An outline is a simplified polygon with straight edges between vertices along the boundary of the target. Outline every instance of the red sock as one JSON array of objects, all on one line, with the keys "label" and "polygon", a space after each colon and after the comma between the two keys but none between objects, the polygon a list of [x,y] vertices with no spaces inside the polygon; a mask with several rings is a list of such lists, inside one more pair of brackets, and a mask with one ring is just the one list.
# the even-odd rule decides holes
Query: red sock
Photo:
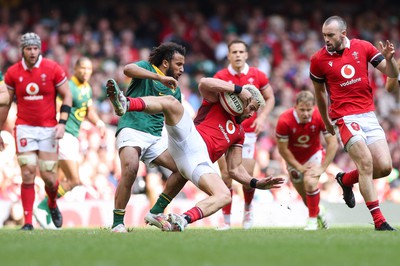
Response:
[{"label": "red sock", "polygon": [[309,217],[317,217],[319,213],[320,192],[320,189],[316,189],[315,191],[311,192],[306,192],[306,199],[307,205],[309,212]]},{"label": "red sock", "polygon": [[386,220],[381,212],[379,205],[379,200],[375,200],[377,201],[370,202],[366,202],[366,204],[371,213],[372,216],[374,221],[375,227],[376,228],[380,227],[382,223],[386,222]]},{"label": "red sock", "polygon": [[245,209],[247,212],[250,208],[250,206],[254,197],[255,191],[255,189],[253,188],[249,189],[249,190],[244,188],[243,186],[242,190],[243,188],[244,197]]},{"label": "red sock", "polygon": [[130,103],[129,107],[127,111],[143,111],[145,108],[145,104],[142,98],[133,98],[129,97],[126,99],[128,99]]},{"label": "red sock", "polygon": [[192,223],[198,220],[203,218],[203,214],[202,210],[198,207],[193,207],[193,208],[185,212],[184,215],[186,215],[190,217],[190,223]]},{"label": "red sock", "polygon": [[[223,207],[222,210],[223,215],[229,215],[231,214],[232,200],[231,202]],[[231,187],[230,190],[231,197],[232,199],[233,192]]]},{"label": "red sock", "polygon": [[45,190],[48,196],[48,204],[49,208],[55,208],[57,205],[56,201],[58,188],[59,184],[59,182],[57,179],[55,186],[51,188],[47,186],[45,186]]},{"label": "red sock", "polygon": [[32,216],[33,208],[35,197],[35,192],[34,183],[30,184],[22,183],[21,186],[21,198],[22,204],[24,211],[24,218],[25,224],[32,224]]},{"label": "red sock", "polygon": [[358,183],[359,179],[359,174],[357,169],[354,170],[344,174],[342,178],[342,183],[346,186],[347,186],[351,187],[353,184]]}]

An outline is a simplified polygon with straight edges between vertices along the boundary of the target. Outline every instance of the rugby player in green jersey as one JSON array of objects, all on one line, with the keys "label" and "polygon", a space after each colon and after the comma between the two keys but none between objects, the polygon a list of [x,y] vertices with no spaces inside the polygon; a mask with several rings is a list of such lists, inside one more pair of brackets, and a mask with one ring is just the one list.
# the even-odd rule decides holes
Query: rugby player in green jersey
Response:
[{"label": "rugby player in green jersey", "polygon": [[[105,134],[105,123],[99,117],[93,106],[91,85],[88,83],[93,71],[92,61],[86,57],[80,57],[77,61],[74,67],[74,73],[69,82],[69,86],[73,100],[70,115],[66,123],[65,132],[63,138],[59,140],[58,171],[58,178],[60,182],[57,194],[58,198],[64,196],[66,192],[81,184],[79,173],[79,161],[78,163],[80,149],[78,137],[81,124],[84,119],[88,119],[88,121],[97,126],[100,132],[102,138]],[[47,203],[47,197],[40,202],[34,212],[34,216],[43,229],[56,229],[52,221]]]},{"label": "rugby player in green jersey", "polygon": [[[167,140],[161,134],[164,124],[164,115],[161,113],[153,114],[149,114],[142,112],[126,112],[135,107],[136,103],[126,100],[114,79],[107,80],[107,95],[112,103],[117,115],[121,116],[118,125],[116,135],[116,143],[119,153],[121,164],[121,176],[116,190],[113,214],[112,232],[127,232],[124,222],[125,210],[130,198],[132,186],[136,178],[140,160],[150,167],[154,164],[159,165],[171,170],[173,175],[180,175],[175,163],[170,154],[166,151],[168,146]],[[171,42],[163,43],[159,46],[152,49],[148,61],[141,61],[129,64],[124,67],[124,74],[132,79],[130,84],[125,94],[131,98],[147,96],[157,96],[170,95],[181,101],[181,93],[178,87],[178,79],[184,71],[184,67],[186,50],[183,46]],[[183,184],[177,184],[176,188],[178,192],[187,181],[183,179],[176,180],[183,180]]]}]

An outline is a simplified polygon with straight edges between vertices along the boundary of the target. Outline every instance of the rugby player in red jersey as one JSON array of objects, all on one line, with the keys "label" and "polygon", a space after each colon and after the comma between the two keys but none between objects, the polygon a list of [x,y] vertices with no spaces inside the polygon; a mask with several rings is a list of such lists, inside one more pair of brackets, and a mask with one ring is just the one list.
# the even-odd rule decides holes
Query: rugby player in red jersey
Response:
[{"label": "rugby player in red jersey", "polygon": [[[239,39],[231,41],[228,45],[228,59],[229,63],[228,67],[217,72],[213,77],[235,84],[242,86],[246,84],[251,84],[259,89],[265,101],[265,106],[259,112],[255,112],[253,116],[247,119],[242,123],[245,133],[245,140],[243,145],[242,154],[243,159],[242,163],[249,175],[253,175],[256,162],[255,157],[255,145],[257,140],[257,136],[261,133],[265,126],[267,117],[273,108],[275,103],[275,99],[272,88],[266,75],[255,67],[251,67],[245,62],[248,58],[248,48],[246,43]],[[247,185],[243,185],[244,204],[243,221],[243,229],[250,229],[253,225],[253,214],[252,201],[254,197],[255,190]],[[230,190],[232,197],[232,178],[229,177],[226,164],[225,156],[222,156],[218,161],[222,177],[225,183]],[[230,229],[231,223],[231,213],[232,203],[223,206],[222,211],[224,218],[224,225],[217,229],[224,230]]]},{"label": "rugby player in red jersey", "polygon": [[318,107],[328,132],[335,134],[355,164],[357,169],[347,173],[341,172],[335,177],[342,188],[345,202],[352,209],[355,205],[355,200],[352,188],[353,184],[359,183],[360,191],[372,216],[376,230],[396,230],[387,223],[380,209],[376,190],[373,183],[373,179],[385,177],[391,173],[392,167],[391,157],[385,134],[374,112],[373,92],[368,80],[368,65],[372,65],[390,78],[397,78],[399,73],[397,63],[394,57],[395,49],[393,44],[387,40],[385,43],[379,42],[380,51],[369,42],[357,39],[348,39],[347,34],[347,24],[340,16],[332,16],[325,21],[322,27],[322,33],[326,45],[312,56],[310,66],[310,77],[313,82]]},{"label": "rugby player in red jersey", "polygon": [[[284,182],[282,178],[267,177],[259,180],[249,175],[242,164],[242,148],[244,140],[244,131],[241,125],[243,120],[252,116],[264,104],[264,100],[259,90],[251,85],[239,86],[214,78],[201,78],[199,86],[200,92],[204,98],[202,104],[194,121],[181,104],[174,97],[166,96],[131,98],[127,102],[131,104],[125,108],[130,111],[143,111],[149,113],[164,113],[169,142],[168,150],[174,159],[180,172],[184,177],[178,176],[168,179],[164,191],[153,208],[158,208],[160,214],[176,194],[175,184],[178,178],[185,178],[193,183],[209,196],[192,208],[181,215],[173,214],[166,216],[155,216],[153,211],[144,218],[149,223],[167,231],[183,231],[188,224],[213,214],[231,201],[230,192],[218,174],[218,170],[214,168],[213,162],[219,159],[222,155],[226,154],[228,170],[231,177],[243,184],[248,185],[253,188],[266,189],[277,188]],[[224,110],[218,99],[220,92],[234,92],[242,99],[246,107],[243,114],[235,117]],[[115,94],[121,94],[118,88]]]},{"label": "rugby player in red jersey", "polygon": [[[290,179],[308,209],[309,215],[305,230],[328,229],[328,225],[325,217],[324,208],[319,206],[320,198],[319,179],[334,158],[336,152],[338,147],[336,138],[327,131],[318,110],[315,106],[315,102],[314,95],[309,91],[301,91],[296,97],[296,103],[294,107],[287,110],[280,115],[276,127],[276,133],[278,150],[282,157],[286,162]],[[323,147],[320,138],[322,132],[326,142],[326,153]]]},{"label": "rugby player in red jersey", "polygon": [[[68,87],[67,76],[61,67],[55,62],[44,58],[41,54],[41,39],[36,33],[25,33],[21,38],[22,60],[11,66],[5,74],[4,80],[11,99],[15,96],[17,105],[17,112],[16,127],[14,132],[17,150],[17,157],[21,170],[22,179],[21,190],[21,199],[24,212],[24,224],[21,230],[33,230],[32,221],[32,213],[35,196],[34,182],[38,165],[41,177],[45,184],[45,189],[49,199],[48,204],[54,224],[59,228],[62,224],[62,215],[58,208],[56,200],[58,185],[56,173],[58,160],[58,139],[63,137],[65,130],[65,125],[69,115],[72,102],[72,97]],[[11,103],[0,110],[0,130],[7,117]],[[58,93],[63,100],[59,122],[56,118],[56,99]]]}]

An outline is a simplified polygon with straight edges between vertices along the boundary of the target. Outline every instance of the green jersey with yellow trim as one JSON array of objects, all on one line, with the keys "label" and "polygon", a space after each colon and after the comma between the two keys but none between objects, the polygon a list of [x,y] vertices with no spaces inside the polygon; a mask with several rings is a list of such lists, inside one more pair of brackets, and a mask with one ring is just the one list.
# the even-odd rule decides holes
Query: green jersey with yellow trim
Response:
[{"label": "green jersey with yellow trim", "polygon": [[[117,130],[117,135],[122,128],[131,128],[148,133],[155,136],[161,136],[162,129],[164,124],[164,116],[162,113],[150,115],[144,112],[126,112],[119,120]],[[179,88],[174,89],[174,90],[164,85],[160,81],[149,79],[132,79],[132,80],[126,92],[126,96],[132,97],[155,96],[171,95],[181,102],[181,92]],[[141,67],[155,73],[161,74],[163,73],[147,61],[141,61],[134,63]]]},{"label": "green jersey with yellow trim", "polygon": [[72,105],[70,114],[67,121],[65,131],[71,134],[76,137],[78,137],[81,124],[87,115],[88,107],[92,105],[92,88],[88,82],[82,83],[74,76],[69,80],[69,86],[72,96]]}]

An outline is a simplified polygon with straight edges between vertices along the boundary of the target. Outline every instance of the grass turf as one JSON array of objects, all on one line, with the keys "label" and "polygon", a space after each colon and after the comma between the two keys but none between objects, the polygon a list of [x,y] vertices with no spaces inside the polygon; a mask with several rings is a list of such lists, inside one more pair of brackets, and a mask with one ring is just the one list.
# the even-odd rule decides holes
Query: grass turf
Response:
[{"label": "grass turf", "polygon": [[398,265],[399,232],[377,232],[370,227],[334,227],[328,230],[320,231],[305,231],[301,228],[258,228],[249,230],[237,229],[226,231],[217,231],[213,229],[204,229],[190,228],[183,232],[162,232],[151,227],[137,228],[127,234],[115,234],[103,229],[66,229],[54,231],[36,230],[30,232],[20,231],[16,229],[0,229],[0,263],[5,266],[24,265],[70,265],[74,266],[87,265],[133,265],[137,266],[146,265],[186,265],[191,266],[202,265],[206,266],[213,265],[223,266],[242,265],[309,265],[375,265]]}]

